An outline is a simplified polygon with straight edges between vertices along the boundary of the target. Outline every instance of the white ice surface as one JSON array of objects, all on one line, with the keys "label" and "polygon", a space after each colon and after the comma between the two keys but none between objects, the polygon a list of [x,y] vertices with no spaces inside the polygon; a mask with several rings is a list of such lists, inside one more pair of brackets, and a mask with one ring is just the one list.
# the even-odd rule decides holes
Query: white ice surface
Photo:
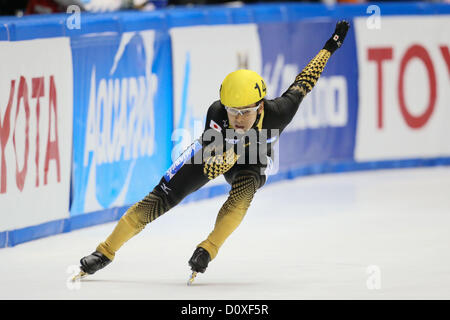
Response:
[{"label": "white ice surface", "polygon": [[[192,287],[185,285],[190,273],[187,262],[194,249],[211,231],[218,211],[226,196],[178,206],[146,227],[144,231],[124,245],[109,266],[79,283],[79,287],[68,282],[81,257],[92,252],[98,243],[104,240],[114,227],[116,222],[58,235],[0,250],[0,299],[163,299],[167,300],[192,299],[388,299],[450,299],[450,167],[392,170],[311,176],[264,186],[257,193],[244,221],[225,243],[216,259],[211,262],[206,273],[198,276]],[[378,266],[381,288],[368,290],[367,282],[378,274],[368,274],[368,266]]]}]

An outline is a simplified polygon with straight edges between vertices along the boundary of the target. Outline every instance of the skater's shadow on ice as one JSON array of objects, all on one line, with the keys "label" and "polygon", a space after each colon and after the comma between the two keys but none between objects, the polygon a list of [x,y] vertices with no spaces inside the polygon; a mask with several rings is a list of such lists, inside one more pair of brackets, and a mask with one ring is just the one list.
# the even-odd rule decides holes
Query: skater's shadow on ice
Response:
[{"label": "skater's shadow on ice", "polygon": [[[84,283],[94,283],[129,284],[151,285],[164,286],[168,286],[187,287],[187,281],[168,280],[164,281],[165,280],[126,280],[104,279],[85,279],[81,281]],[[260,283],[244,282],[228,282],[224,281],[216,282],[217,281],[201,282],[200,281],[192,284],[191,287],[206,287],[210,286],[219,287],[235,287],[252,286],[256,286]]]},{"label": "skater's shadow on ice", "polygon": [[[236,287],[251,286],[255,286],[259,285],[259,283],[239,282],[196,282],[191,285],[191,287]],[[186,286],[186,284],[176,284],[179,286]]]},{"label": "skater's shadow on ice", "polygon": [[145,282],[137,280],[125,280],[107,279],[84,279],[80,281],[83,283],[109,283],[113,284],[113,283],[132,284],[145,284]]}]

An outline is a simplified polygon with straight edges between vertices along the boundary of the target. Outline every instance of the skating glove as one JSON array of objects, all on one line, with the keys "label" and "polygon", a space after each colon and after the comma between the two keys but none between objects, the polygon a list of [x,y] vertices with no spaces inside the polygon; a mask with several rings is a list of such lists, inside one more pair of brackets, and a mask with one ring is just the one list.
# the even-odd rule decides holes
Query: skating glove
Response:
[{"label": "skating glove", "polygon": [[331,54],[335,51],[339,48],[340,48],[345,38],[347,33],[350,26],[349,22],[345,20],[342,20],[337,22],[335,30],[332,36],[326,43],[324,47],[324,49],[328,50]]}]

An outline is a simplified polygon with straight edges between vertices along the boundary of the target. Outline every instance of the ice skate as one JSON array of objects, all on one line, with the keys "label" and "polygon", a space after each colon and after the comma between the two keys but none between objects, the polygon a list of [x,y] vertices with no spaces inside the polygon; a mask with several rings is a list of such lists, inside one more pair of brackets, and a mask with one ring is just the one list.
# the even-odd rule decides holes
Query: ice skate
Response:
[{"label": "ice skate", "polygon": [[194,273],[193,271],[187,283],[188,286],[192,285],[194,281],[194,280],[198,273],[194,271]]},{"label": "ice skate", "polygon": [[80,272],[72,278],[72,282],[74,282],[82,279],[86,277],[88,274],[83,271],[80,270]]},{"label": "ice skate", "polygon": [[107,266],[112,261],[100,252],[96,251],[91,254],[82,258],[80,261],[80,270],[79,274],[73,277],[72,281],[76,281],[86,277],[87,275],[91,275],[103,268]]},{"label": "ice skate", "polygon": [[191,268],[192,272],[192,274],[187,284],[190,285],[192,284],[195,278],[199,272],[204,273],[211,259],[209,254],[206,250],[201,247],[197,247],[193,254],[188,263]]}]

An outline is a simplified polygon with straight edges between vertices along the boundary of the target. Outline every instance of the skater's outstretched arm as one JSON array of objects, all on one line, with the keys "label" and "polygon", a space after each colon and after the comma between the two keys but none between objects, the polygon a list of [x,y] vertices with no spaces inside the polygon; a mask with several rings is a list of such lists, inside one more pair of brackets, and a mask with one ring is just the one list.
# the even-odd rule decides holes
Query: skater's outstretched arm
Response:
[{"label": "skater's outstretched arm", "polygon": [[295,80],[285,93],[278,99],[283,100],[287,99],[291,100],[291,103],[278,103],[279,108],[278,112],[285,126],[291,122],[297,111],[302,100],[314,87],[321,75],[329,58],[337,49],[341,47],[350,26],[349,22],[342,20],[337,23],[334,33],[319,52],[296,77]]}]

